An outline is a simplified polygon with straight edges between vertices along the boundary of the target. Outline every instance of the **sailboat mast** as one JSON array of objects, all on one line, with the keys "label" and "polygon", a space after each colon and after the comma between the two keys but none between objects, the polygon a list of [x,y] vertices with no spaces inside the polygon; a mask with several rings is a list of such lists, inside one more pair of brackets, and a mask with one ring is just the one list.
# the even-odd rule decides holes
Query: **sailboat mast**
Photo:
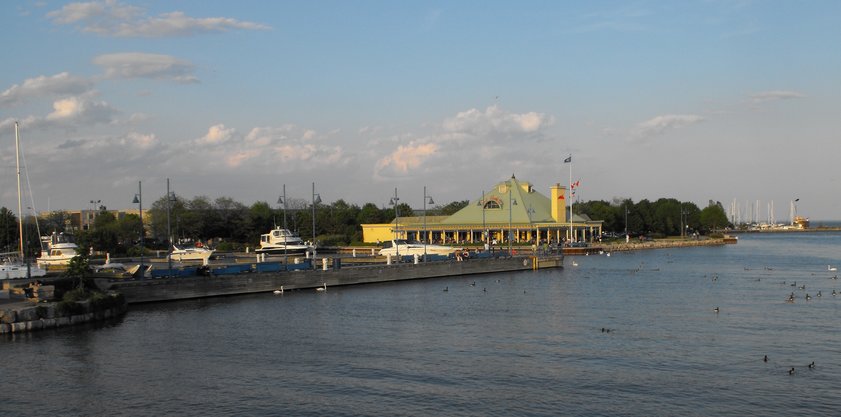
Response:
[{"label": "sailboat mast", "polygon": [[24,258],[23,222],[22,204],[21,193],[21,184],[20,177],[21,173],[20,168],[19,129],[18,121],[15,121],[15,136],[16,158],[17,193],[18,195],[18,209],[19,231],[19,250],[21,259],[25,259]]}]

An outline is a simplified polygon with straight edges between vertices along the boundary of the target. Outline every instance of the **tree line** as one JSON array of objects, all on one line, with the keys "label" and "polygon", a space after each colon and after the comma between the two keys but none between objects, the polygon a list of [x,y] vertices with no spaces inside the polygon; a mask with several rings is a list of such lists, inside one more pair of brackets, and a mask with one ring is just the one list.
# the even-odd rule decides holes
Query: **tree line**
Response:
[{"label": "tree line", "polygon": [[[314,211],[311,201],[289,198],[285,209],[273,207],[266,202],[256,202],[249,207],[225,196],[212,200],[204,195],[188,199],[173,194],[169,201],[164,196],[154,202],[149,209],[143,211],[145,228],[144,243],[147,249],[167,249],[169,245],[168,228],[175,242],[210,242],[220,250],[243,250],[246,246],[257,247],[260,235],[266,233],[276,225],[288,228],[306,240],[314,239],[322,246],[361,244],[363,238],[360,224],[390,223],[395,217],[395,209],[401,216],[420,215],[407,204],[401,203],[394,207],[379,207],[371,202],[363,205],[349,204],[341,199],[329,204],[316,203]],[[612,202],[592,201],[574,204],[573,211],[577,214],[586,214],[592,219],[604,221],[603,231],[624,233],[626,225],[629,233],[662,236],[680,235],[682,225],[684,230],[703,233],[729,226],[722,204],[710,202],[708,207],[700,209],[693,203],[663,198],[653,202],[642,200],[636,203],[629,199],[616,199]],[[109,252],[115,256],[139,254],[141,223],[138,214],[128,214],[118,218],[102,206],[89,230],[73,230],[80,247]],[[0,247],[7,251],[15,251],[18,240],[17,217],[3,206],[0,210]],[[38,219],[41,234],[66,231],[70,216],[68,212],[58,211]],[[38,232],[33,219],[26,218],[25,227],[28,256],[34,256],[40,250]],[[427,209],[427,215],[451,215],[467,205],[469,201],[463,200]]]},{"label": "tree line", "polygon": [[654,237],[677,236],[684,234],[688,235],[693,233],[706,234],[732,226],[721,203],[710,200],[708,206],[702,209],[692,202],[684,202],[671,198],[661,198],[653,202],[645,199],[635,203],[630,199],[615,199],[611,202],[600,200],[583,202],[573,205],[573,212],[579,214],[587,214],[591,219],[603,220],[603,230],[616,233],[623,233],[627,232],[633,236],[642,235]]}]

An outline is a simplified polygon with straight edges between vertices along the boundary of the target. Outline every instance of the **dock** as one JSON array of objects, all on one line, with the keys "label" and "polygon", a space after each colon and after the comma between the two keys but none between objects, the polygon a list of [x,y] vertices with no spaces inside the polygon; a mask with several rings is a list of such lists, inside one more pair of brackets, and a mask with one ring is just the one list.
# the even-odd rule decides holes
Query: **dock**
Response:
[{"label": "dock", "polygon": [[563,267],[563,255],[548,256],[504,256],[481,258],[471,258],[467,260],[448,260],[416,263],[410,262],[387,264],[382,263],[341,267],[341,262],[334,262],[331,268],[285,270],[261,272],[259,263],[248,269],[243,268],[239,273],[180,276],[170,276],[122,279],[118,278],[94,278],[101,290],[121,292],[129,304],[179,300],[265,292],[271,292],[278,289],[291,290],[311,289],[324,286],[330,287],[468,275],[532,270]]}]

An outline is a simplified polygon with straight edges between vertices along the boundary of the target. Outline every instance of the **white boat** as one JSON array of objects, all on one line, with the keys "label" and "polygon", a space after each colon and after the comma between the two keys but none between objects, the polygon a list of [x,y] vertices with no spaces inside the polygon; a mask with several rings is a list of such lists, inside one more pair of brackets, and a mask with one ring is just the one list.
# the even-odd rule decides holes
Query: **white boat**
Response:
[{"label": "white boat", "polygon": [[208,261],[215,251],[214,249],[210,249],[198,246],[192,247],[180,247],[173,244],[173,249],[170,255],[171,259],[177,261],[201,261],[205,263]]},{"label": "white boat", "polygon": [[45,276],[47,271],[37,265],[31,265],[25,262],[24,243],[22,204],[20,174],[20,149],[19,130],[18,123],[15,122],[16,165],[18,198],[18,207],[19,237],[20,241],[19,252],[15,252],[4,254],[0,263],[0,279],[10,279],[36,277]]},{"label": "white boat", "polygon": [[56,266],[65,266],[69,264],[70,260],[79,254],[79,248],[70,234],[53,232],[50,236],[41,236],[41,247],[42,245],[41,255],[37,261],[39,266],[43,267]]},{"label": "white boat", "polygon": [[378,252],[382,256],[390,255],[394,256],[398,255],[403,256],[416,254],[421,256],[425,254],[434,255],[448,255],[461,250],[461,248],[432,244],[425,244],[421,242],[398,239],[390,241],[383,242],[383,248]]},{"label": "white boat", "polygon": [[305,242],[289,230],[280,227],[276,227],[268,233],[261,235],[260,244],[260,248],[256,249],[256,253],[283,254],[302,254],[314,248]]},{"label": "white boat", "polygon": [[2,254],[4,256],[0,262],[0,280],[7,279],[13,279],[45,276],[47,272],[46,270],[35,265],[28,265],[17,258],[19,254],[15,251],[10,253]]}]

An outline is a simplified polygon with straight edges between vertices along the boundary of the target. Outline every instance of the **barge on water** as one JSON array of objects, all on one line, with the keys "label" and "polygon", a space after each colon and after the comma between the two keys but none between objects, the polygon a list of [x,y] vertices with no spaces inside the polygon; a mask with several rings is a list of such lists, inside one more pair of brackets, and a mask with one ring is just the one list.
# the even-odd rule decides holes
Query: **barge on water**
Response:
[{"label": "barge on water", "polygon": [[547,256],[502,256],[472,257],[468,260],[457,261],[450,258],[442,261],[393,263],[342,267],[340,258],[332,259],[332,267],[324,259],[320,269],[314,269],[310,259],[300,264],[285,264],[270,262],[230,265],[224,269],[208,270],[205,274],[185,273],[176,274],[172,271],[165,275],[156,274],[145,278],[94,278],[99,289],[117,291],[123,294],[128,303],[138,303],[179,300],[274,291],[281,288],[288,290],[374,283],[465,275],[542,269],[563,267],[563,255]]}]

